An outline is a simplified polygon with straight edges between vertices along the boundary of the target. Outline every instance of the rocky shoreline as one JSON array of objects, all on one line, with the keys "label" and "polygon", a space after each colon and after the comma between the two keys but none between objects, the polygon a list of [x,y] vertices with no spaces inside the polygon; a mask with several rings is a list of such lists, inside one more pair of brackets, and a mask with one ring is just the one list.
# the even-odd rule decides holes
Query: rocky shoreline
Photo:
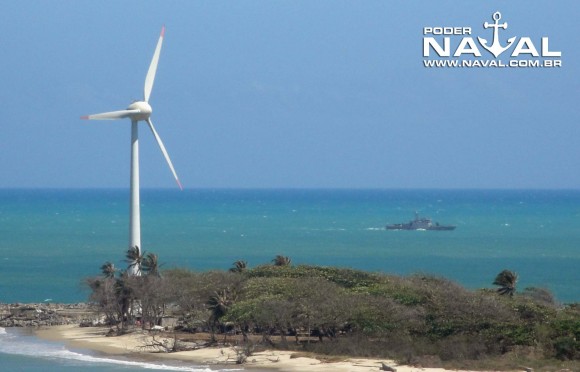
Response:
[{"label": "rocky shoreline", "polygon": [[38,327],[62,325],[75,324],[91,324],[95,321],[96,313],[91,305],[84,303],[68,304],[46,303],[40,303],[26,304],[16,303],[14,304],[0,304],[0,327]]}]

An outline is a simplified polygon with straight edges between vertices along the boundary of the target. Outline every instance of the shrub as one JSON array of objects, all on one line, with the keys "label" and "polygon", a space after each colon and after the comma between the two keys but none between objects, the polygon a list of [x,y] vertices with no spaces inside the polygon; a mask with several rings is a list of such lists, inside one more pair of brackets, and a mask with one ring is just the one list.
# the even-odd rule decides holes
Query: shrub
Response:
[{"label": "shrub", "polygon": [[572,360],[580,357],[580,343],[575,338],[568,336],[564,336],[558,338],[554,340],[553,346],[555,351],[555,357],[559,359],[566,360]]}]

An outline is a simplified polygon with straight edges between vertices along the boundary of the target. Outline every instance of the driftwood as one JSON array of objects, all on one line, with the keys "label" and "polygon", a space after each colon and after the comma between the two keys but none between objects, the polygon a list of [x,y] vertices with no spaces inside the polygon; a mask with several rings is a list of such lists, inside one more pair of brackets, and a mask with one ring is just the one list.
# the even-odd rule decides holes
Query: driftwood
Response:
[{"label": "driftwood", "polygon": [[177,341],[176,339],[171,340],[166,338],[160,340],[156,338],[156,335],[152,335],[151,339],[144,342],[145,343],[137,348],[144,350],[152,349],[159,352],[168,353],[176,351]]},{"label": "driftwood", "polygon": [[160,339],[158,337],[154,332],[150,339],[146,338],[142,345],[137,347],[142,350],[153,350],[158,352],[169,353],[181,351],[194,350],[199,349],[200,345],[195,343],[181,342],[177,337],[176,333],[173,334],[173,337],[164,337]]}]

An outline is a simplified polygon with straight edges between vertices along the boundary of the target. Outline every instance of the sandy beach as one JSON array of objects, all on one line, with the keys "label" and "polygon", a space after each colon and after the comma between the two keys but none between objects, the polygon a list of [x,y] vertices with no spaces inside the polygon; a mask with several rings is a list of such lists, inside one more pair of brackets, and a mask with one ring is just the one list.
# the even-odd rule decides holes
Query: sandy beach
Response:
[{"label": "sandy beach", "polygon": [[[161,353],[143,349],[143,345],[151,340],[151,336],[145,333],[136,333],[114,337],[105,337],[110,328],[102,327],[80,327],[76,325],[57,326],[41,328],[36,331],[37,336],[43,339],[64,342],[71,347],[96,351],[107,354],[154,358],[159,360],[166,359],[189,361],[201,365],[218,366],[235,366],[236,352],[232,347],[211,347],[194,350],[171,353]],[[382,363],[394,368],[399,372],[443,372],[447,370],[437,368],[421,368],[397,365],[395,361],[387,360],[351,358],[335,362],[322,362],[314,358],[300,357],[291,357],[296,352],[288,351],[271,350],[252,354],[243,366],[244,369],[287,371],[287,372],[308,371],[364,372],[381,370]]]}]

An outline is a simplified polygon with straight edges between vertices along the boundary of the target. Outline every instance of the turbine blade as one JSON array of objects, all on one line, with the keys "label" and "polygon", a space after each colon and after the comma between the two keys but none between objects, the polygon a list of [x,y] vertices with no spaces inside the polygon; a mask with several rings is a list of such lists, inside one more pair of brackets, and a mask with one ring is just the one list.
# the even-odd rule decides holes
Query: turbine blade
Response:
[{"label": "turbine blade", "polygon": [[147,119],[147,122],[161,150],[178,185],[181,190],[183,190],[183,188],[179,180],[171,161],[169,156],[161,139],[156,131],[152,122],[151,119]]},{"label": "turbine blade", "polygon": [[124,118],[128,117],[134,114],[140,113],[140,110],[136,109],[132,110],[124,110],[109,112],[90,115],[86,116],[82,116],[81,119],[88,120],[112,120]]},{"label": "turbine blade", "polygon": [[148,103],[152,89],[154,81],[161,49],[165,31],[165,26],[163,26],[161,32],[154,54],[148,71],[146,76],[144,88],[144,101]]}]

